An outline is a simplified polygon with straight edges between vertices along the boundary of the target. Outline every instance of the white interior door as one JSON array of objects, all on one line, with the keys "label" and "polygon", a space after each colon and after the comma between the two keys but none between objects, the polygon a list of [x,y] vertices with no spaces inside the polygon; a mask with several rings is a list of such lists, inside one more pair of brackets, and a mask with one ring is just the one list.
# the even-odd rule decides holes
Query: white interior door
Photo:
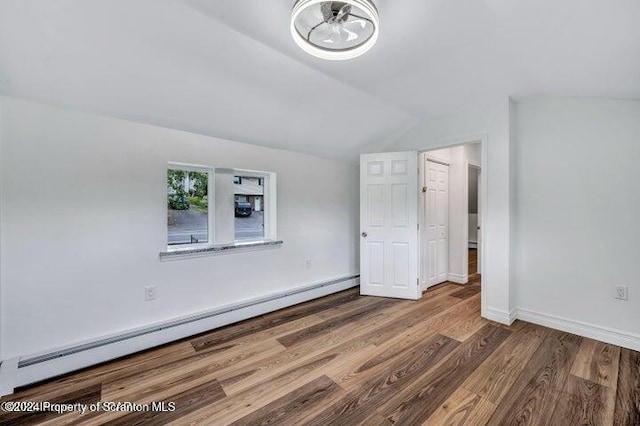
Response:
[{"label": "white interior door", "polygon": [[366,154],[361,156],[360,171],[360,211],[361,235],[360,239],[361,271],[360,284],[361,294],[366,295],[411,299],[418,299],[421,295],[418,280],[418,251],[417,210],[418,189],[417,152],[406,152]]},{"label": "white interior door", "polygon": [[448,277],[449,243],[449,221],[448,217],[449,203],[449,166],[428,160],[425,163],[425,186],[423,190],[424,197],[425,227],[423,235],[424,263],[423,267],[425,276],[426,286],[429,287],[447,281]]}]

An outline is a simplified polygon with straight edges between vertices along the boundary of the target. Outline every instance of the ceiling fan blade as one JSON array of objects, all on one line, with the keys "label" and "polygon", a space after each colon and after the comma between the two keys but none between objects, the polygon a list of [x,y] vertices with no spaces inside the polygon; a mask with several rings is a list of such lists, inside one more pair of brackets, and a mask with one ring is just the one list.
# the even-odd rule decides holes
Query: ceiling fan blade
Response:
[{"label": "ceiling fan blade", "polygon": [[340,9],[337,14],[335,20],[338,21],[342,19],[350,13],[351,9],[351,5],[349,4],[344,4]]},{"label": "ceiling fan blade", "polygon": [[350,31],[345,27],[343,26],[341,29],[342,31],[347,33],[347,37],[345,41],[352,41],[358,39],[358,35],[354,32]]},{"label": "ceiling fan blade", "polygon": [[315,42],[319,42],[332,44],[335,42],[331,39],[332,31],[330,25],[321,25],[311,33],[311,37]]},{"label": "ceiling fan blade", "polygon": [[357,19],[353,19],[346,21],[343,25],[346,27],[352,28],[352,29],[357,31],[358,30],[363,29],[366,27],[367,21],[366,21],[362,19],[355,18]]},{"label": "ceiling fan blade", "polygon": [[321,12],[323,16],[325,21],[328,21],[333,15],[331,4],[331,2],[324,2],[322,3],[321,4]]}]

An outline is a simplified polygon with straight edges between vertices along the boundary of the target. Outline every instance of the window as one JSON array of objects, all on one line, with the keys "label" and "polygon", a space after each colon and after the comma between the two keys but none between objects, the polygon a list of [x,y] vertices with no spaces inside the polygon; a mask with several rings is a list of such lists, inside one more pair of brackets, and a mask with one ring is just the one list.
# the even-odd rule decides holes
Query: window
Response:
[{"label": "window", "polygon": [[167,239],[169,246],[176,245],[206,244],[210,243],[209,208],[211,170],[196,168],[177,168],[170,167],[167,171],[167,228],[168,232]]},{"label": "window", "polygon": [[262,185],[263,178],[247,176],[234,176],[234,197],[235,207],[234,214],[235,218],[234,225],[234,235],[236,241],[259,239],[264,239],[264,188]]},{"label": "window", "polygon": [[167,243],[169,250],[194,248],[200,250],[210,247],[245,245],[254,242],[274,242],[276,238],[276,213],[275,209],[276,183],[275,173],[222,168],[218,169],[204,167],[170,163],[167,172]]}]

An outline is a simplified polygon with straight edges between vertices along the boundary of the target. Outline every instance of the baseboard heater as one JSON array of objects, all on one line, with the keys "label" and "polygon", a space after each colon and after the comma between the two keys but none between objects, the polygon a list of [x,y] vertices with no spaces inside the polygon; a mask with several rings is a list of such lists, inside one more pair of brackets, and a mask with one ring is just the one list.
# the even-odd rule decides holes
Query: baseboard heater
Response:
[{"label": "baseboard heater", "polygon": [[[358,285],[360,275],[352,275],[285,291],[200,313],[118,334],[43,354],[20,357],[17,363],[17,378],[15,387],[52,377],[142,350],[204,332],[290,306],[350,288]],[[168,335],[149,340],[148,346],[139,344],[130,346],[138,349],[125,348],[115,351],[111,357],[108,353],[97,355],[92,363],[85,356],[73,369],[69,365],[58,368],[47,368],[48,373],[39,372],[20,378],[22,370],[38,369],[39,365],[58,361],[71,356],[76,356],[103,348],[136,340],[142,340],[163,331]],[[179,333],[179,327],[186,329]]]}]

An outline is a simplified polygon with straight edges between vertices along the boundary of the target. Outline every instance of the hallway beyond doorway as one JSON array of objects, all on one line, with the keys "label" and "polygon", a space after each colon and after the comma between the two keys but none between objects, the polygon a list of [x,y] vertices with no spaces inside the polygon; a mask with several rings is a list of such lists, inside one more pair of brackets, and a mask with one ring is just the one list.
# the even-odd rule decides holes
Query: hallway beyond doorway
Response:
[{"label": "hallway beyond doorway", "polygon": [[468,268],[469,282],[473,282],[477,279],[476,275],[478,275],[477,258],[478,250],[474,248],[468,248]]}]

